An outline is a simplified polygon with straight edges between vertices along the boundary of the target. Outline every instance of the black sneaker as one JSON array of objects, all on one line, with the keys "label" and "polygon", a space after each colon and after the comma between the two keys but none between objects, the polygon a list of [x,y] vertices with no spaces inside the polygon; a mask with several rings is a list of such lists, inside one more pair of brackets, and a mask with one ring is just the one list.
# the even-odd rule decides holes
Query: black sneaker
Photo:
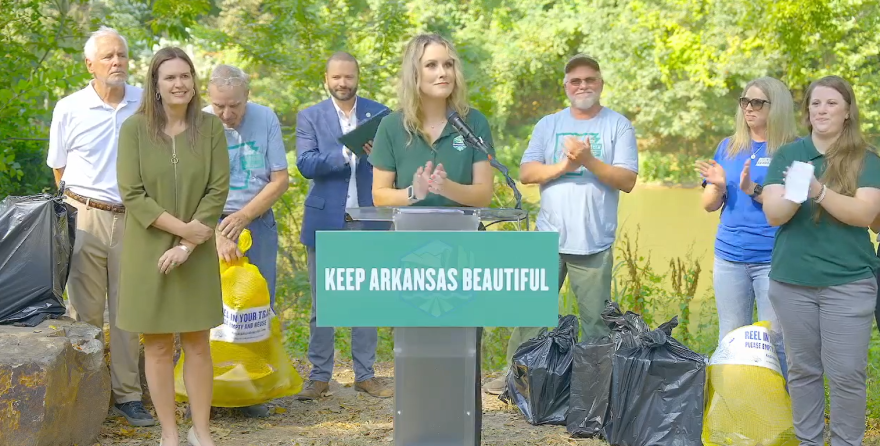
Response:
[{"label": "black sneaker", "polygon": [[259,404],[255,405],[237,408],[244,416],[251,418],[264,418],[270,416],[270,412],[268,408],[265,404]]},{"label": "black sneaker", "polygon": [[113,413],[125,417],[129,424],[133,426],[142,427],[154,426],[157,423],[150,413],[146,410],[141,401],[134,401],[120,404],[114,404],[113,409]]}]

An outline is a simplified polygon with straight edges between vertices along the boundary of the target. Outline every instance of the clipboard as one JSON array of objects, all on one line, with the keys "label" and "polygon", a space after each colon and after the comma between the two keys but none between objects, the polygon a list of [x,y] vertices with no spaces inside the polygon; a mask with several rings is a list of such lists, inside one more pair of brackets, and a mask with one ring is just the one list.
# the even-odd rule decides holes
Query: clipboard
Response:
[{"label": "clipboard", "polygon": [[362,122],[353,130],[341,136],[338,141],[359,157],[365,156],[366,154],[363,147],[366,143],[374,139],[380,123],[382,119],[391,113],[390,109],[386,108],[369,119]]}]

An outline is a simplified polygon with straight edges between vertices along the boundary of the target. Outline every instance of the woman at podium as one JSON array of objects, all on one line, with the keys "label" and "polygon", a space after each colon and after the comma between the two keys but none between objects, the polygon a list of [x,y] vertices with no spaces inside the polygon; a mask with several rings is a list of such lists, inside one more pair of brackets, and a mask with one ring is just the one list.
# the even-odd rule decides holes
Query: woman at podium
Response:
[{"label": "woman at podium", "polygon": [[492,139],[488,122],[484,115],[468,106],[466,88],[459,57],[451,43],[437,34],[423,34],[415,37],[408,43],[403,56],[398,91],[400,110],[390,114],[381,121],[374,139],[369,160],[374,167],[373,182],[373,197],[375,206],[489,207],[493,194],[493,172],[486,153],[465,143],[464,139],[447,119],[451,111],[457,112],[476,136],[483,139],[493,156]]},{"label": "woman at podium", "polygon": [[[383,118],[378,127],[369,158],[373,168],[373,200],[375,206],[489,207],[493,196],[493,171],[487,153],[469,145],[450,120],[455,119],[454,111],[476,137],[486,143],[488,153],[494,155],[487,117],[467,105],[466,88],[459,57],[451,43],[437,34],[424,34],[412,38],[404,52],[398,89],[399,110]],[[475,414],[467,413],[471,420],[458,427],[466,431],[473,430],[474,439],[460,444],[480,444],[482,421],[480,351],[482,328],[476,327],[474,399],[471,403]],[[435,420],[433,431],[397,433],[402,439],[451,437],[458,435],[455,428],[440,434],[452,422],[447,415],[434,419],[429,409],[417,416],[426,416]],[[460,370],[463,375],[453,379],[466,379],[467,372]],[[465,428],[472,421],[474,426]],[[480,223],[480,230],[486,230]]]}]

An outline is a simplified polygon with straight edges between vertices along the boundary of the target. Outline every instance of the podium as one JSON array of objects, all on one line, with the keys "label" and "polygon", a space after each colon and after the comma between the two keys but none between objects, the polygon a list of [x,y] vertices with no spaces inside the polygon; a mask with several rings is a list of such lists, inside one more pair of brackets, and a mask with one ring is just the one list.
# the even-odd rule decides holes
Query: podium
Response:
[{"label": "podium", "polygon": [[[527,212],[519,209],[389,207],[347,208],[347,221],[392,222],[391,231],[341,231],[318,234],[317,276],[322,279],[318,291],[317,319],[320,326],[394,326],[394,358],[395,380],[393,436],[395,446],[476,446],[481,444],[482,410],[481,402],[480,343],[483,326],[553,326],[557,320],[558,233],[506,231],[478,232],[481,222],[517,222],[527,218]],[[521,309],[517,311],[486,311],[505,301],[506,289],[492,289],[481,276],[490,264],[497,264],[494,280],[506,270],[511,299]],[[430,283],[427,277],[418,275],[418,269],[435,271],[434,287],[406,289],[407,280],[391,267],[375,268],[380,264],[414,272],[412,283]],[[361,259],[350,258],[358,254],[351,247],[357,234],[368,244],[370,253]],[[504,234],[528,237],[534,244],[514,246]],[[370,299],[377,310],[362,302],[374,291],[384,299]],[[553,286],[525,285],[527,279],[535,282],[537,276]],[[527,275],[512,266],[518,262],[532,266]],[[372,268],[333,268],[343,262]],[[511,252],[517,252],[525,247],[524,259],[511,259]],[[384,260],[382,252],[385,248],[398,250]],[[441,290],[440,282],[455,283]],[[348,255],[337,254],[349,245]],[[405,287],[394,290],[398,281]],[[474,241],[486,240],[484,247]]]},{"label": "podium", "polygon": [[[346,208],[346,219],[350,221],[375,222],[394,222],[402,215],[423,215],[427,214],[452,216],[457,215],[463,215],[469,218],[476,218],[477,222],[490,221],[489,225],[504,222],[513,222],[520,223],[525,222],[528,226],[527,211],[521,209],[505,208],[442,207],[438,208],[422,207],[359,207],[359,208]],[[420,229],[414,228],[406,222],[401,222],[402,228],[410,228],[404,230],[477,230],[475,229]],[[411,222],[415,223],[433,219],[428,217],[413,217]],[[430,227],[440,227],[442,226],[431,223],[425,223]]]}]

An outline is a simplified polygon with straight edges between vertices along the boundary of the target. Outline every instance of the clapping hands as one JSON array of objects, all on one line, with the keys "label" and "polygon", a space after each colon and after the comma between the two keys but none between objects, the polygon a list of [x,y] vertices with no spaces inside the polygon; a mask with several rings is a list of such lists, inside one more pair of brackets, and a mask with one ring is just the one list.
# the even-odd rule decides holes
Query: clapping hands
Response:
[{"label": "clapping hands", "polygon": [[756,184],[751,180],[750,169],[751,159],[747,159],[741,172],[739,186],[742,191],[750,196],[755,190]]},{"label": "clapping hands", "polygon": [[429,192],[443,196],[447,182],[448,175],[442,164],[437,164],[435,168],[432,161],[428,161],[425,166],[419,167],[413,178],[413,187],[415,198],[421,200],[425,198]]},{"label": "clapping hands", "polygon": [[563,143],[567,157],[570,161],[578,166],[587,166],[592,158],[594,157],[589,136],[586,136],[582,139],[578,139],[572,136],[568,136],[564,139]]},{"label": "clapping hands", "polygon": [[[808,192],[808,198],[815,199],[821,194],[822,189],[823,185],[816,177],[814,172],[810,180]],[[787,185],[788,174],[791,167],[792,166],[788,166],[783,172],[783,184]],[[812,162],[808,162],[808,164],[812,164]]]},{"label": "clapping hands", "polygon": [[712,159],[708,161],[700,161],[696,162],[696,170],[707,183],[712,184],[722,189],[726,188],[726,175],[722,166]]}]

